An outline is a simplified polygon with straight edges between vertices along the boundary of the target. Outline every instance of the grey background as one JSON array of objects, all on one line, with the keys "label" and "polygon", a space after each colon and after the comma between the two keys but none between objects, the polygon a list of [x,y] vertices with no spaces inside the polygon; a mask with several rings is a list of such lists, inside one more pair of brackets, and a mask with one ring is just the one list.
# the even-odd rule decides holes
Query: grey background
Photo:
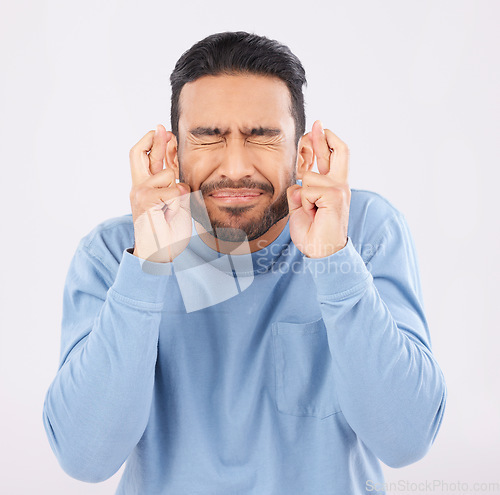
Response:
[{"label": "grey background", "polygon": [[228,30],[247,30],[285,42],[298,55],[307,71],[307,131],[317,118],[351,147],[350,187],[377,191],[394,204],[407,219],[416,244],[434,352],[447,378],[449,398],[442,428],[429,454],[416,464],[396,470],[383,467],[388,481],[499,482],[500,401],[497,356],[500,342],[498,318],[499,244],[498,215],[499,118],[499,1],[363,1],[283,3],[221,1],[155,2],[90,0],[85,2],[53,1],[2,2],[0,17],[0,77],[1,210],[1,331],[0,354],[2,447],[0,451],[0,492],[12,494],[113,494],[122,470],[103,484],[92,485],[73,480],[62,471],[48,445],[42,422],[42,399],[57,370],[63,282],[78,240],[102,220],[130,212],[128,150],[148,131],[161,122],[169,129],[170,90],[168,77],[179,55],[207,34]]}]

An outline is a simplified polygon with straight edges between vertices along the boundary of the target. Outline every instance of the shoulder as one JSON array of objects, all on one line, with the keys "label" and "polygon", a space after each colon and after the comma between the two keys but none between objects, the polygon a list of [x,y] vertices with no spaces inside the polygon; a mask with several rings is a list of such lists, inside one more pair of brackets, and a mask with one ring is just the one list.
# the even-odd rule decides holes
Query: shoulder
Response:
[{"label": "shoulder", "polygon": [[80,240],[79,249],[83,249],[91,256],[98,259],[103,264],[112,271],[116,270],[122,258],[123,251],[134,246],[134,234],[132,213],[120,216],[107,219],[98,224]]},{"label": "shoulder", "polygon": [[392,217],[398,217],[402,216],[402,212],[384,196],[374,191],[359,189],[351,189],[351,209],[356,215],[370,214],[374,219],[377,217],[383,220]]},{"label": "shoulder", "polygon": [[351,199],[349,216],[348,233],[355,245],[363,245],[380,241],[382,236],[389,230],[396,228],[398,229],[406,223],[403,213],[390,201],[382,195],[373,191],[358,189],[351,189]]}]

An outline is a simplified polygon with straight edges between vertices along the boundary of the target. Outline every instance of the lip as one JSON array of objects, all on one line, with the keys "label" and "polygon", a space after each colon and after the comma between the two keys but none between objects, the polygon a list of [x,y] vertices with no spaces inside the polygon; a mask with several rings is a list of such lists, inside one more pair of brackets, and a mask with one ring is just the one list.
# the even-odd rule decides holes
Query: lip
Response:
[{"label": "lip", "polygon": [[219,190],[212,193],[210,195],[214,200],[225,202],[248,202],[253,200],[259,197],[263,194],[261,190],[251,189],[222,189],[224,190]]}]

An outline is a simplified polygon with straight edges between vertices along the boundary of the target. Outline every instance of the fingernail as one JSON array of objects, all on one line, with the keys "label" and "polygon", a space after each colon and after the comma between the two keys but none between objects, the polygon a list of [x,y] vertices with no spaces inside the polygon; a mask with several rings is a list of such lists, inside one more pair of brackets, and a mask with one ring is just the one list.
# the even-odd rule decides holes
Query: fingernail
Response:
[{"label": "fingernail", "polygon": [[324,129],[321,121],[317,121],[319,122],[319,125],[321,133],[324,133]]}]

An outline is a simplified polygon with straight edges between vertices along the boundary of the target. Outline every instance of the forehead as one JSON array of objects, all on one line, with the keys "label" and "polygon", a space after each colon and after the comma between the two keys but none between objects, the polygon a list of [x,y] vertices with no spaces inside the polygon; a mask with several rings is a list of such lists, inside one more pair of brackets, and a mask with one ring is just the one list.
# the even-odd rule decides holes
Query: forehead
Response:
[{"label": "forehead", "polygon": [[211,125],[221,127],[227,127],[233,123],[237,123],[245,126],[261,125],[261,124],[287,127],[294,124],[291,113],[291,97],[287,85],[280,78],[252,74],[246,75],[228,75],[204,76],[192,82],[186,83],[182,88],[179,100],[180,117],[178,126],[193,125]]}]

